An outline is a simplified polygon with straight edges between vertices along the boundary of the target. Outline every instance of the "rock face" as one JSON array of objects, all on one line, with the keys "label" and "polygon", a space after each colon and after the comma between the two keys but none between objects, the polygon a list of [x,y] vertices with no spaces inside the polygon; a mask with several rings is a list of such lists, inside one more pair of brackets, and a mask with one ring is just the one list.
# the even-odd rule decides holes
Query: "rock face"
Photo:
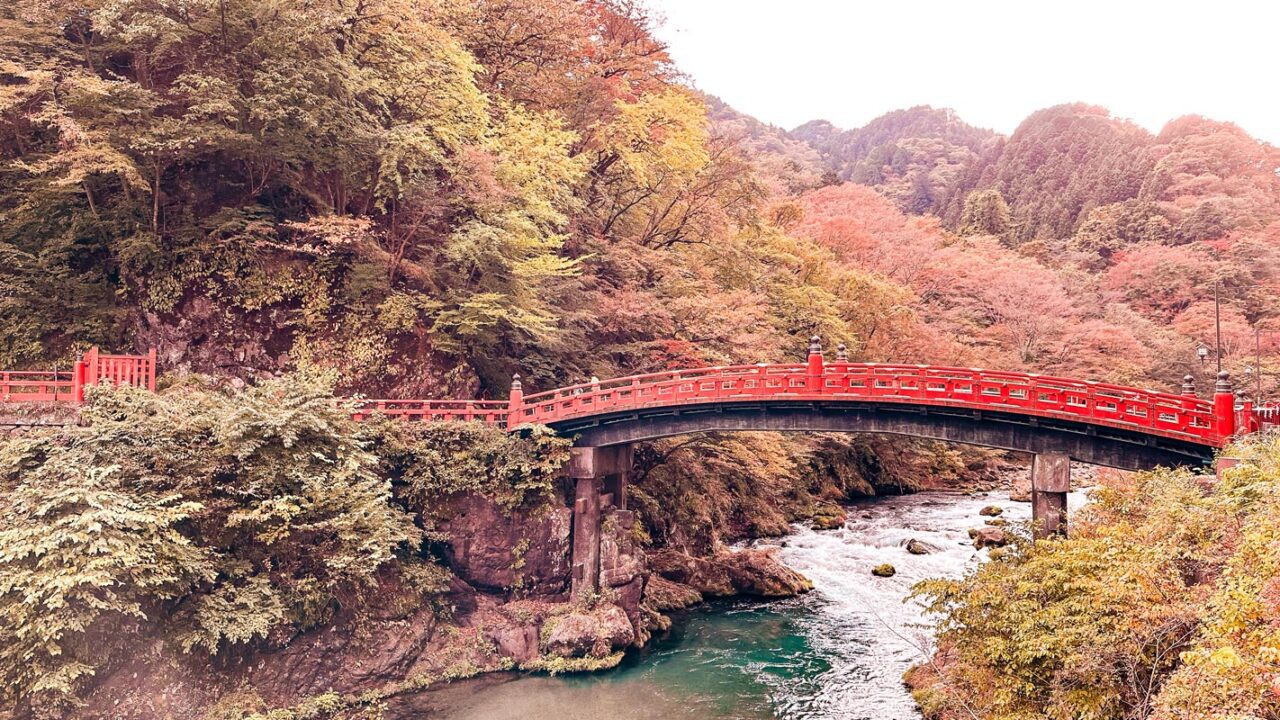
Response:
[{"label": "rock face", "polygon": [[693,557],[673,550],[662,550],[649,556],[649,566],[653,572],[669,580],[691,587],[706,596],[726,596],[738,594],[769,598],[788,597],[807,592],[812,589],[812,583],[805,577],[781,564],[776,557],[776,548],[753,548],[743,550],[722,552],[710,558]]},{"label": "rock face", "polygon": [[543,654],[563,658],[604,658],[619,650],[632,644],[635,639],[632,623],[623,609],[615,605],[606,604],[589,611],[574,611],[564,615],[550,617],[545,621],[541,634],[540,650]]},{"label": "rock face", "polygon": [[503,593],[518,597],[556,598],[566,596],[569,587],[571,510],[561,507],[546,507],[532,513],[508,512],[486,498],[476,495],[466,495],[453,500],[451,517],[440,526],[447,538],[445,555],[451,569],[468,584],[485,591]]},{"label": "rock face", "polygon": [[1032,498],[1032,482],[1029,470],[1022,470],[1013,475],[1011,486],[1011,490],[1010,499],[1015,502],[1031,502]]},{"label": "rock face", "polygon": [[703,595],[693,588],[667,579],[659,575],[652,575],[646,585],[644,596],[644,602],[653,609],[660,612],[683,609],[693,606],[703,601]]},{"label": "rock face", "polygon": [[973,535],[975,547],[979,548],[988,547],[1002,547],[1006,545],[1010,542],[1010,538],[1004,530],[998,527],[985,527],[976,529]]},{"label": "rock face", "polygon": [[617,604],[625,613],[631,624],[639,644],[647,642],[648,637],[641,607],[646,582],[649,576],[644,555],[635,543],[633,531],[635,520],[633,512],[614,509],[604,515],[601,526],[600,571],[600,582],[602,590],[612,593]]}]

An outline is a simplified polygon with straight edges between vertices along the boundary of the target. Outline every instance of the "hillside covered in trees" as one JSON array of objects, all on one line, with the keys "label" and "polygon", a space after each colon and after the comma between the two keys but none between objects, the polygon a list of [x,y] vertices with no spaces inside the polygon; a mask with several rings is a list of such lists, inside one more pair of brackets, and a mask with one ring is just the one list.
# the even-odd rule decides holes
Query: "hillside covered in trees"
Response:
[{"label": "hillside covered in trees", "polygon": [[[332,396],[504,397],[517,371],[529,392],[582,379],[694,366],[799,359],[811,335],[848,344],[852,359],[1025,369],[1174,389],[1189,372],[1206,388],[1213,365],[1196,359],[1196,346],[1213,344],[1214,288],[1221,294],[1225,361],[1245,389],[1275,395],[1280,362],[1280,154],[1228,123],[1181,117],[1155,135],[1085,104],[1042,109],[1008,138],[967,125],[950,110],[900,109],[852,132],[818,122],[784,133],[689,88],[655,36],[645,6],[630,0],[364,0],[360,2],[117,0],[16,0],[0,10],[0,368],[63,366],[92,344],[118,352],[157,347],[164,377],[158,398],[103,393],[84,413],[89,425],[8,440],[0,457],[0,699],[32,716],[61,717],[85,701],[147,718],[143,696],[213,666],[241,685],[188,688],[171,711],[217,708],[229,719],[297,702],[335,683],[351,691],[284,718],[362,711],[433,680],[498,668],[563,669],[568,658],[512,648],[472,627],[443,646],[454,613],[476,613],[501,631],[569,613],[553,538],[566,537],[552,476],[565,461],[557,441],[353,425]],[[618,542],[711,557],[729,540],[785,531],[789,521],[831,511],[833,501],[980,470],[988,455],[921,444],[759,435],[642,447],[635,530]],[[277,664],[284,653],[341,656],[407,632],[418,643],[364,676],[340,676],[320,662],[304,684]],[[459,557],[451,540],[485,529],[464,524],[462,506],[506,531],[498,565],[477,569]],[[589,659],[603,664],[662,625],[663,600],[629,603],[626,629]],[[89,564],[81,522],[110,529],[112,547]],[[327,628],[342,628],[340,649],[316,639]],[[260,660],[269,670],[260,683],[243,668]],[[38,596],[54,611],[38,612],[20,598]]]}]

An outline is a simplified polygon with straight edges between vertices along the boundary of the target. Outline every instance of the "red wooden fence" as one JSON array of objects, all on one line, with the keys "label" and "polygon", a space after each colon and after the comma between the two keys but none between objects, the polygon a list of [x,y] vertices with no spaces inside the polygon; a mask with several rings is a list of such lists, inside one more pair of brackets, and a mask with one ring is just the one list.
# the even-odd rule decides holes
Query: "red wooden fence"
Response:
[{"label": "red wooden fence", "polygon": [[106,382],[114,386],[134,386],[154,391],[156,379],[156,352],[153,348],[145,355],[115,355],[103,354],[95,347],[85,353],[68,371],[0,371],[0,402],[84,402],[84,388]]}]

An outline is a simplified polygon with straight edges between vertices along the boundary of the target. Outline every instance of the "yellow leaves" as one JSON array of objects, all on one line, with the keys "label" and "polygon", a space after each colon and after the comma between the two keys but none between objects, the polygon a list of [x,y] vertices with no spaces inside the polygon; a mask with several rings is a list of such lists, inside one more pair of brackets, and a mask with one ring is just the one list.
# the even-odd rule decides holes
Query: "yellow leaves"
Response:
[{"label": "yellow leaves", "polygon": [[670,174],[685,175],[696,172],[709,161],[707,146],[709,138],[705,105],[689,92],[672,88],[660,93],[648,94],[633,102],[618,101],[615,106],[616,116],[602,131],[603,141],[609,152],[616,154],[638,184],[654,186]]}]

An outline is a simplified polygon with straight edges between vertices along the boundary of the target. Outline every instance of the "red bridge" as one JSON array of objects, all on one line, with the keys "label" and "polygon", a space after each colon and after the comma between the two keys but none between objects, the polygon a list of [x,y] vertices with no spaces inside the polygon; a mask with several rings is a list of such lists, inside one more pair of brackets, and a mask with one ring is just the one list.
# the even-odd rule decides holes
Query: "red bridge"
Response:
[{"label": "red bridge", "polygon": [[[812,339],[806,363],[748,365],[691,369],[598,381],[526,395],[516,375],[508,400],[355,400],[357,419],[380,413],[410,421],[480,421],[514,430],[540,423],[576,439],[569,475],[578,481],[575,518],[586,517],[582,531],[589,536],[601,510],[612,504],[624,510],[631,443],[682,434],[711,431],[854,432],[893,434],[993,447],[1032,455],[1034,515],[1043,534],[1062,529],[1071,460],[1131,470],[1158,466],[1205,465],[1235,436],[1280,423],[1280,406],[1255,407],[1235,399],[1228,374],[1221,372],[1211,399],[1199,399],[1189,376],[1180,394],[1034,374],[950,367],[848,362],[842,345],[833,363],[825,361],[817,338]],[[155,389],[155,351],[145,356],[105,355],[93,349],[67,371],[0,373],[0,402],[82,402],[85,388],[102,382]],[[594,567],[588,542],[584,567]]]},{"label": "red bridge", "polygon": [[[365,400],[359,402],[359,416],[376,413],[420,421],[479,421],[514,429],[526,424],[545,424],[598,446],[684,433],[702,429],[856,430],[845,423],[817,422],[820,415],[861,411],[910,417],[956,418],[1024,427],[1041,434],[1064,432],[1082,436],[1081,444],[1095,446],[1095,450],[1079,450],[1077,460],[1130,469],[1155,465],[1162,454],[1174,464],[1208,460],[1238,432],[1253,432],[1265,424],[1280,423],[1280,407],[1254,408],[1248,400],[1238,405],[1225,372],[1220,376],[1212,401],[1199,398],[1188,375],[1181,395],[1054,376],[953,367],[847,362],[842,346],[834,362],[826,362],[815,337],[806,363],[711,367],[615,378],[525,395],[517,375],[508,401],[474,400]],[[991,432],[965,437],[954,428],[918,433],[903,425],[902,433],[1035,452],[1033,440],[1017,446]],[[776,422],[752,416],[762,410],[784,415],[806,414],[810,420],[776,418]],[[708,415],[723,416],[690,424],[672,419]],[[884,427],[864,429],[870,432],[897,432],[887,423],[871,423]],[[1118,443],[1136,446],[1126,451],[1106,446]]]}]

